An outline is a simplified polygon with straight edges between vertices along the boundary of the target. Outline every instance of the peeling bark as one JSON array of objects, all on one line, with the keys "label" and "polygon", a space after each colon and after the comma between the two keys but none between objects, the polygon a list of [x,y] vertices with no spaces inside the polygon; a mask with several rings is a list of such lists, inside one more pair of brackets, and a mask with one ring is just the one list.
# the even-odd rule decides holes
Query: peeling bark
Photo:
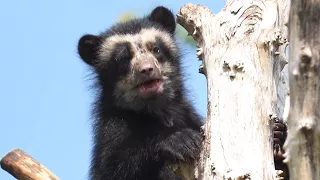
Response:
[{"label": "peeling bark", "polygon": [[[208,100],[206,122],[204,126],[205,139],[200,161],[195,169],[196,179],[258,179],[265,179],[272,180],[277,178],[273,160],[273,138],[272,129],[274,121],[270,117],[278,113],[282,114],[283,105],[286,94],[284,85],[280,83],[280,73],[286,63],[285,51],[287,32],[286,22],[287,16],[280,14],[288,12],[288,1],[254,0],[250,1],[244,0],[229,0],[223,9],[215,17],[209,9],[201,5],[196,5],[189,3],[182,7],[177,15],[177,20],[197,42],[197,57],[204,62],[200,68],[207,78]],[[282,89],[281,94],[277,95],[278,88]],[[278,97],[282,98],[279,104]]]},{"label": "peeling bark", "polygon": [[289,164],[290,179],[295,180],[316,180],[320,179],[320,119],[319,115],[320,101],[319,90],[320,46],[320,0],[294,0],[291,5],[290,18],[290,37],[289,69],[290,91],[290,102],[285,109],[289,109],[287,122],[289,130],[287,140],[285,144],[286,154],[285,162]]}]

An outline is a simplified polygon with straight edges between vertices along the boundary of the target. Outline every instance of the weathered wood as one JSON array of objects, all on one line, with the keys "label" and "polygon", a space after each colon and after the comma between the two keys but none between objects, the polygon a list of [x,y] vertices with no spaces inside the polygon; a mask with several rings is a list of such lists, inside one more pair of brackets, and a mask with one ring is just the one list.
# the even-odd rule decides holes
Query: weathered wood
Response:
[{"label": "weathered wood", "polygon": [[201,5],[187,4],[181,8],[177,16],[178,23],[182,25],[197,42],[197,54],[200,60],[203,60],[203,71],[207,79],[208,99],[207,116],[204,131],[206,136],[198,167],[194,170],[198,179],[239,179],[272,180],[278,178],[274,167],[272,147],[273,143],[273,135],[272,130],[274,119],[270,117],[278,112],[283,113],[276,97],[282,97],[281,102],[283,107],[286,91],[277,96],[279,86],[280,73],[286,63],[285,49],[287,33],[286,20],[287,15],[282,14],[288,12],[288,2],[284,0],[279,2],[266,0],[242,0],[234,1],[230,0],[215,17],[209,9]]},{"label": "weathered wood", "polygon": [[286,151],[286,157],[285,161],[289,166],[290,180],[320,180],[320,115],[320,76],[319,72],[320,66],[320,0],[292,0],[291,5],[289,24],[289,38],[290,42],[289,57],[289,74],[290,96],[290,104],[286,105],[289,110],[288,117],[288,137],[284,147]]},{"label": "weathered wood", "polygon": [[8,153],[2,158],[0,163],[2,168],[16,178],[20,180],[58,180],[59,178],[53,173],[29,155],[24,152],[23,150],[19,149],[14,149]]}]

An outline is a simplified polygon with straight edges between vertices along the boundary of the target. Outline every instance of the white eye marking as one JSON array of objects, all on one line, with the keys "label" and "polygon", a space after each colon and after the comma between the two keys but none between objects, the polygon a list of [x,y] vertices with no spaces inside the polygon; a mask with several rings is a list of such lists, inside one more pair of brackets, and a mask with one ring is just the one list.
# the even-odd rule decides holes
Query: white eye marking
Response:
[{"label": "white eye marking", "polygon": [[[105,39],[101,45],[99,55],[101,59],[108,59],[111,55],[112,53],[115,49],[115,45],[120,42],[129,42],[136,47],[140,47],[142,45],[136,45],[135,42],[139,42],[143,44],[146,42],[155,42],[155,37],[160,37],[163,42],[164,42],[165,46],[169,48],[172,52],[177,52],[178,50],[175,43],[175,39],[172,37],[167,33],[155,28],[149,28],[145,29],[142,29],[139,33],[135,34],[120,34],[114,35]],[[156,50],[151,50],[155,53],[158,53],[162,51],[159,49],[160,50],[154,49]],[[138,52],[140,51],[136,49],[137,53]]]}]

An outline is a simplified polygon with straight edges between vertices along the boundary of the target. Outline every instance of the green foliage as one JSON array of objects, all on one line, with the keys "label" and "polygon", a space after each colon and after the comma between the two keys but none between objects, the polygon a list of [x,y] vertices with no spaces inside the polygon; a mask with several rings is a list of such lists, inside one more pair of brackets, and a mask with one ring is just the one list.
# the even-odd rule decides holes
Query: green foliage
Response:
[{"label": "green foliage", "polygon": [[[196,42],[194,40],[191,36],[188,36],[188,32],[180,25],[177,25],[176,31],[177,37],[187,44],[193,47],[197,46],[196,45]],[[131,11],[126,11],[128,12],[123,13],[119,16],[118,21],[126,21],[131,19],[135,17],[136,15],[137,14]]]},{"label": "green foliage", "polygon": [[176,33],[178,37],[179,38],[185,42],[186,43],[192,46],[193,47],[197,46],[196,45],[196,43],[192,37],[193,36],[188,36],[188,32],[180,25],[178,24],[176,29]]},{"label": "green foliage", "polygon": [[123,13],[119,16],[118,21],[127,21],[134,18],[135,17],[135,13],[131,12],[132,11],[128,11],[124,13]]}]

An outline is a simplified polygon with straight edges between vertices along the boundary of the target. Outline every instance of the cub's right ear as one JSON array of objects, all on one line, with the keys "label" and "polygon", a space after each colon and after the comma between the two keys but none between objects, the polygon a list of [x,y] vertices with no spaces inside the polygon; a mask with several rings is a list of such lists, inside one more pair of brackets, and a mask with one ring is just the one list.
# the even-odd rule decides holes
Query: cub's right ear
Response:
[{"label": "cub's right ear", "polygon": [[173,34],[175,32],[176,24],[174,14],[167,8],[163,6],[159,6],[154,9],[153,10],[149,16],[149,18],[150,20],[158,23],[161,25],[171,33]]},{"label": "cub's right ear", "polygon": [[78,53],[80,56],[84,61],[85,62],[90,65],[93,65],[93,63],[97,56],[97,53],[96,55],[99,40],[98,36],[93,35],[89,34],[85,34],[87,35],[82,36],[79,41],[78,44]]}]

